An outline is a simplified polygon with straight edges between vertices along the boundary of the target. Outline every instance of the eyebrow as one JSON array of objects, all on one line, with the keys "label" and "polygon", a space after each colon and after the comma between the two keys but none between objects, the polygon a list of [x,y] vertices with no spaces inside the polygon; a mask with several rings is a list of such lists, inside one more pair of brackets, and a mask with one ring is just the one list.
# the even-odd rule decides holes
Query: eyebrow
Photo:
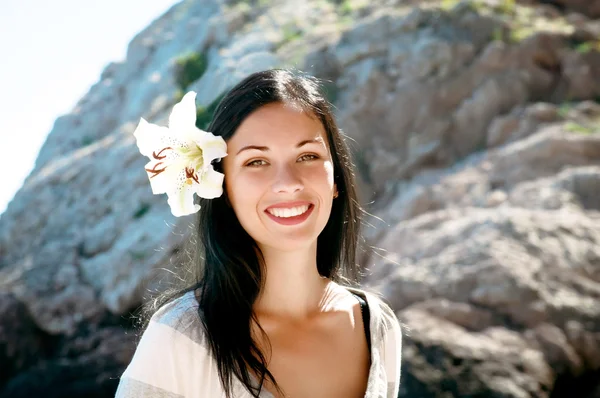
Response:
[{"label": "eyebrow", "polygon": [[[324,140],[320,137],[316,137],[316,138],[300,141],[296,146],[296,148],[299,148],[305,145],[313,143],[318,144],[324,144]],[[254,149],[266,152],[270,150],[267,146],[249,145],[245,146],[239,150],[236,154],[237,155],[246,150]]]}]

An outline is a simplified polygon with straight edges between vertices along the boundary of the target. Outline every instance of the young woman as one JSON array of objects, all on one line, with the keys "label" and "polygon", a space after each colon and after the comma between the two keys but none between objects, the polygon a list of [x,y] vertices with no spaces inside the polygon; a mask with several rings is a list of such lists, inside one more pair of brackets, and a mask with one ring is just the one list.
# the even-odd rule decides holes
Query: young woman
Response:
[{"label": "young woman", "polygon": [[212,199],[201,199],[197,226],[199,259],[194,262],[199,274],[198,280],[162,305],[149,321],[131,362],[122,376],[116,394],[117,398],[150,397],[228,398],[273,397],[307,398],[398,397],[400,376],[401,334],[399,323],[390,307],[376,295],[354,287],[360,274],[355,262],[360,219],[349,152],[316,79],[284,70],[270,70],[251,75],[231,90],[222,100],[208,129],[227,143],[227,155],[213,167],[224,174],[223,195]]}]

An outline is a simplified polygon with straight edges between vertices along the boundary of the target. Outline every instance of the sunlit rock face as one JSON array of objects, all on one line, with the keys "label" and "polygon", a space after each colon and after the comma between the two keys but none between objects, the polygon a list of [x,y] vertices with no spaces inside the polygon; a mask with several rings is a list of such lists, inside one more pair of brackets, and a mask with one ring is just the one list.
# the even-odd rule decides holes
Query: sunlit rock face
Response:
[{"label": "sunlit rock face", "polygon": [[180,2],[133,39],[124,60],[108,64],[97,82],[70,113],[58,118],[38,156],[36,166],[0,220],[0,397],[113,397],[119,377],[134,352],[136,335],[130,315],[155,292],[174,284],[180,249],[186,243],[192,218],[173,218],[163,195],[153,195],[132,133],[140,117],[165,126],[171,109],[186,91],[196,90],[200,124],[206,125],[225,90],[252,72],[275,67],[293,67],[323,78],[340,127],[351,140],[361,201],[371,216],[366,216],[363,231],[369,250],[359,252],[360,263],[369,269],[363,287],[383,294],[405,326],[401,397],[600,397],[600,28],[598,1],[511,2],[497,1],[264,1],[254,2],[205,0]]}]

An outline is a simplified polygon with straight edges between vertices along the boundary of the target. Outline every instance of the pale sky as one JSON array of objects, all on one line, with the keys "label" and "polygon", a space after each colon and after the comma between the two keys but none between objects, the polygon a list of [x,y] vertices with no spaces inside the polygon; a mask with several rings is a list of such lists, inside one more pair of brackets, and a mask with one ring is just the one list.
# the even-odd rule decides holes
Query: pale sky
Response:
[{"label": "pale sky", "polygon": [[129,41],[179,0],[104,0],[100,1],[78,0],[1,0],[0,5],[0,169],[0,214],[4,212],[8,203],[20,188],[25,178],[31,171],[38,153],[57,117],[71,111],[75,104],[99,78],[102,71],[109,62],[124,59]]}]

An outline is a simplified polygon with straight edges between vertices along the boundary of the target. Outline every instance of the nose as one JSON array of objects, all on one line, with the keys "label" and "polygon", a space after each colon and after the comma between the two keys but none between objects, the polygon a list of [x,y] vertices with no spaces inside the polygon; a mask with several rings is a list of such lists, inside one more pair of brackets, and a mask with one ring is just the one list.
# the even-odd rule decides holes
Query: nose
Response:
[{"label": "nose", "polygon": [[301,191],[304,187],[302,181],[294,167],[290,165],[283,165],[278,168],[272,187],[274,193],[295,193]]}]

